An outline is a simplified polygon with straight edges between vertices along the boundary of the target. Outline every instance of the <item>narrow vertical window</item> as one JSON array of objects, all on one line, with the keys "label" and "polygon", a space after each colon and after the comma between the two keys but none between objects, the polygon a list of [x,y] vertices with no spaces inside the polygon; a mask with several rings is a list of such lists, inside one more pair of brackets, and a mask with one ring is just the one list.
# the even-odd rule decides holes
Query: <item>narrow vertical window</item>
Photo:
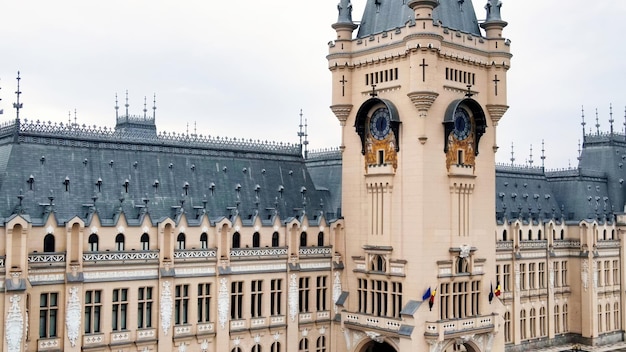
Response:
[{"label": "narrow vertical window", "polygon": [[197,307],[198,323],[206,323],[211,321],[211,287],[211,283],[202,283],[198,284]]},{"label": "narrow vertical window", "polygon": [[40,296],[40,306],[39,313],[40,311],[39,328],[39,338],[50,338],[57,337],[57,324],[58,302],[58,293],[42,293]]},{"label": "narrow vertical window", "polygon": [[189,284],[184,284],[182,285],[176,285],[175,288],[175,325],[183,325],[188,323],[189,296]]},{"label": "narrow vertical window", "polygon": [[112,331],[121,331],[127,329],[127,316],[128,298],[127,289],[114,289],[112,295]]},{"label": "narrow vertical window", "polygon": [[152,328],[152,314],[154,301],[153,300],[153,287],[140,287],[138,290],[138,294],[137,325],[139,329],[148,328]]}]

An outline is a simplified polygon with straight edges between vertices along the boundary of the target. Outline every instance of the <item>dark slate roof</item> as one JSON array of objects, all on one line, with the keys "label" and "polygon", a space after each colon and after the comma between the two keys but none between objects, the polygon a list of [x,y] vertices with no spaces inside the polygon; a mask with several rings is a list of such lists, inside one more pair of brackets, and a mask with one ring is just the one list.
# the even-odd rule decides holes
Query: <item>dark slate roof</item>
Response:
[{"label": "dark slate roof", "polygon": [[509,221],[519,219],[525,222],[538,222],[544,220],[557,219],[561,217],[561,212],[555,197],[544,173],[543,168],[539,167],[516,166],[504,165],[497,165],[496,170],[496,217],[498,222],[502,222],[505,218]]},{"label": "dark slate roof", "polygon": [[326,206],[331,203],[327,192],[317,190],[307,170],[298,145],[177,134],[151,133],[144,128],[137,130],[128,125],[117,129],[35,122],[16,120],[0,125],[0,218],[6,219],[19,212],[36,223],[44,221],[52,210],[61,224],[76,216],[88,221],[95,210],[104,222],[113,225],[121,210],[128,219],[137,219],[148,214],[153,222],[166,217],[177,219],[183,211],[191,221],[207,213],[210,219],[231,218],[238,214],[246,225],[257,216],[269,223],[277,213],[281,219],[300,217],[305,211],[310,220],[321,219],[322,213],[328,221],[334,217],[334,211]]},{"label": "dark slate roof", "polygon": [[333,209],[339,218],[341,215],[341,202],[342,180],[342,156],[341,152],[338,148],[329,150],[313,152],[309,153],[306,162],[309,173],[319,191],[327,191],[330,203],[327,208]]},{"label": "dark slate roof", "polygon": [[[357,38],[363,38],[374,34],[383,32],[406,26],[407,23],[413,24],[415,20],[414,12],[407,5],[407,0],[368,0],[366,4],[363,16],[358,31]],[[434,21],[442,26],[468,33],[477,36],[481,35],[473,5],[471,0],[466,0],[462,2],[455,0],[439,0],[439,5],[434,9],[433,16]]]}]

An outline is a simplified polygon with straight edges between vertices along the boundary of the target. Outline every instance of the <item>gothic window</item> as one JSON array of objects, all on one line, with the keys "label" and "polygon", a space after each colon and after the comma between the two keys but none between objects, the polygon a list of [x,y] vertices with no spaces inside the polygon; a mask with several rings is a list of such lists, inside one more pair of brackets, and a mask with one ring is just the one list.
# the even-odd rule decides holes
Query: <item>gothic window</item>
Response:
[{"label": "gothic window", "polygon": [[101,333],[102,303],[102,290],[89,290],[85,292],[85,302],[84,325],[84,331],[86,334]]},{"label": "gothic window", "polygon": [[307,234],[306,232],[302,232],[300,235],[300,247],[307,247]]},{"label": "gothic window", "polygon": [[186,237],[184,233],[179,233],[179,235],[177,237],[177,249],[180,250],[184,250],[186,247]]},{"label": "gothic window", "polygon": [[54,235],[50,234],[48,234],[44,237],[43,250],[45,252],[54,252],[55,250],[55,239]]},{"label": "gothic window", "polygon": [[538,235],[537,239],[539,240],[542,240],[542,231],[540,230],[538,230],[538,234],[537,237]]},{"label": "gothic window", "polygon": [[505,343],[510,343],[511,341],[511,323],[510,312],[506,311],[504,315],[504,333]]},{"label": "gothic window", "polygon": [[310,277],[301,277],[299,280],[299,313],[305,313],[309,312],[310,285]]},{"label": "gothic window", "polygon": [[98,246],[99,240],[97,234],[91,234],[89,237],[88,241],[89,245],[89,251],[98,251]]},{"label": "gothic window", "polygon": [[232,349],[231,352],[242,352],[241,348],[240,347],[236,347]]},{"label": "gothic window", "polygon": [[270,282],[270,316],[276,316],[281,315],[282,299],[282,279],[272,279]]},{"label": "gothic window", "polygon": [[611,331],[611,308],[609,303],[607,303],[605,307],[605,327],[606,331]]},{"label": "gothic window", "polygon": [[278,247],[279,245],[279,236],[278,232],[274,232],[272,235],[272,247]]},{"label": "gothic window", "polygon": [[241,281],[231,282],[231,319],[238,320],[243,318],[243,282]]},{"label": "gothic window", "polygon": [[252,318],[257,318],[262,316],[262,297],[263,291],[262,287],[263,281],[261,280],[252,280],[251,284],[250,301],[250,310]]},{"label": "gothic window", "polygon": [[505,230],[507,229],[503,230],[502,240],[505,241],[507,241],[508,240],[507,235],[507,230]]},{"label": "gothic window", "polygon": [[119,233],[116,237],[115,239],[116,249],[118,251],[124,251],[125,247],[125,237],[123,234]]},{"label": "gothic window", "polygon": [[372,255],[370,265],[370,270],[373,271],[382,272],[386,272],[386,262],[383,256],[379,255]]},{"label": "gothic window", "polygon": [[563,328],[563,332],[568,332],[568,305],[564,303],[562,312],[563,318],[562,324]]},{"label": "gothic window", "polygon": [[211,316],[211,283],[202,283],[198,285],[197,310],[197,319],[199,323],[203,323],[210,322]]},{"label": "gothic window", "polygon": [[175,294],[174,317],[174,321],[175,325],[184,325],[188,323],[189,305],[189,284],[185,284],[181,285],[175,285]]},{"label": "gothic window", "polygon": [[464,258],[459,256],[459,257],[456,258],[457,266],[456,265],[457,273],[457,274],[464,273],[469,273],[469,262],[467,258]]},{"label": "gothic window", "polygon": [[561,318],[560,314],[559,307],[560,306],[556,305],[554,307],[554,330],[555,334],[557,334],[561,333],[560,328],[560,322]]},{"label": "gothic window", "polygon": [[546,314],[546,309],[545,307],[541,307],[539,311],[539,322],[540,336],[542,337],[547,336]]},{"label": "gothic window", "polygon": [[232,237],[232,248],[240,248],[240,236],[239,232],[235,232]]},{"label": "gothic window", "polygon": [[141,240],[141,244],[142,250],[149,250],[149,236],[147,233],[143,233],[140,240]]},{"label": "gothic window", "polygon": [[299,343],[299,352],[309,352],[309,342],[307,338],[302,338]]},{"label": "gothic window", "polygon": [[317,241],[317,246],[324,246],[324,233],[320,231],[318,234]]},{"label": "gothic window", "polygon": [[200,245],[201,249],[207,249],[208,247],[208,238],[207,234],[203,232],[200,237]]},{"label": "gothic window", "polygon": [[602,305],[600,304],[597,305],[598,317],[598,333],[602,333],[604,330],[603,331],[602,313]]},{"label": "gothic window", "polygon": [[519,241],[522,241],[523,239],[523,233],[521,229],[518,231],[519,239]]},{"label": "gothic window", "polygon": [[527,238],[529,241],[532,240],[532,230],[529,230],[528,233],[528,238]]},{"label": "gothic window", "polygon": [[153,287],[140,287],[138,290],[138,302],[137,327],[141,329],[144,328],[152,328],[152,316],[154,303],[153,294]]},{"label": "gothic window", "polygon": [[561,229],[560,234],[560,239],[563,240],[564,238],[564,229]]},{"label": "gothic window", "polygon": [[620,328],[620,316],[619,303],[615,302],[617,303],[614,303],[614,308],[613,312],[614,316],[614,327],[613,325],[614,330],[619,330]]},{"label": "gothic window", "polygon": [[128,289],[124,288],[125,289],[113,289],[112,306],[112,331],[119,331],[127,329],[128,293]]},{"label": "gothic window", "polygon": [[316,352],[326,352],[326,338],[325,336],[321,336],[319,337],[318,337],[316,345]]},{"label": "gothic window", "polygon": [[271,352],[281,352],[281,346],[280,342],[276,341],[271,346]]},{"label": "gothic window", "polygon": [[328,276],[318,276],[316,279],[316,311],[327,311],[328,283]]},{"label": "gothic window", "polygon": [[262,352],[261,346],[258,344],[256,344],[252,347],[251,352]]},{"label": "gothic window", "polygon": [[260,234],[257,232],[256,231],[253,235],[252,240],[252,247],[256,248],[260,247]]}]

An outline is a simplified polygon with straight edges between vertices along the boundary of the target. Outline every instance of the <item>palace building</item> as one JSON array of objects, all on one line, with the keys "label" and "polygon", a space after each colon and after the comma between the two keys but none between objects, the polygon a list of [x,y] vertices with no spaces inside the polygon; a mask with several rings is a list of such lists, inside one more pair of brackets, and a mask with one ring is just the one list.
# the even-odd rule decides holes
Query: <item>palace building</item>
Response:
[{"label": "palace building", "polygon": [[486,21],[478,23],[471,0],[368,0],[360,23],[353,21],[351,0],[339,0],[335,39],[329,43],[328,67],[332,76],[331,109],[339,121],[343,141],[337,150],[303,153],[307,143],[289,144],[156,131],[156,100],[150,113],[130,114],[127,93],[124,106],[115,108],[115,128],[22,119],[20,76],[17,81],[16,115],[0,124],[0,265],[0,296],[2,351],[75,351],[386,352],[409,351],[452,352],[521,351],[576,344],[602,346],[624,341],[624,230],[626,133],[607,132],[583,130],[584,139],[577,168],[549,172],[542,166],[495,164],[497,125],[507,110],[507,73],[512,59],[499,0],[486,0]]}]

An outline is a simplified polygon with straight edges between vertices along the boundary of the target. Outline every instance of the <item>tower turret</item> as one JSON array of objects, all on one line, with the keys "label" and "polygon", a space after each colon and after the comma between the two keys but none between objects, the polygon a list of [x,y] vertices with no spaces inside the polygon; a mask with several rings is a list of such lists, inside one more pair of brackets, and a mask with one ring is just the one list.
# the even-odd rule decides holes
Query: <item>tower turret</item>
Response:
[{"label": "tower turret", "polygon": [[486,38],[501,38],[502,34],[503,28],[509,24],[501,19],[501,12],[502,2],[499,0],[489,0],[485,7],[486,11],[486,21],[480,25],[486,32]]}]

